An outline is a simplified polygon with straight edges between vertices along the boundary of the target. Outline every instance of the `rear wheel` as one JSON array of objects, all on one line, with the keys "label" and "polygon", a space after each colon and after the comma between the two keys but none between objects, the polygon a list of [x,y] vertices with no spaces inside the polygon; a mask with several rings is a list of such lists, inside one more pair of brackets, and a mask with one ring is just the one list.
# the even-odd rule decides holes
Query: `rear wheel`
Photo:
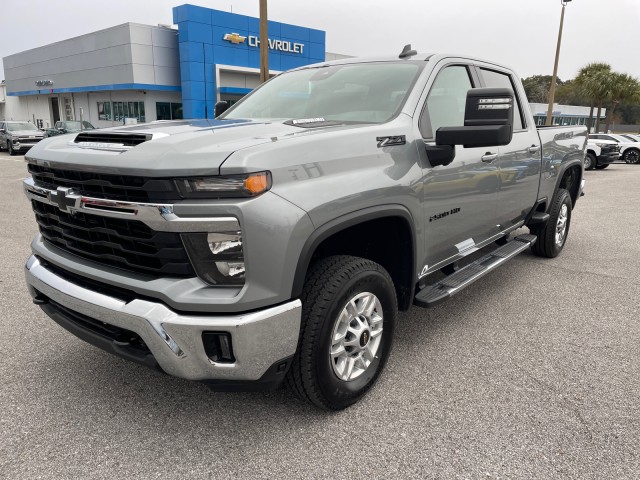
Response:
[{"label": "rear wheel", "polygon": [[587,153],[584,160],[584,169],[587,170],[593,170],[596,166],[597,164],[597,160],[594,154],[591,153]]},{"label": "rear wheel", "polygon": [[630,149],[625,152],[625,153],[623,157],[624,161],[628,164],[636,164],[640,163],[640,151],[635,149]]},{"label": "rear wheel", "polygon": [[536,243],[532,246],[532,250],[535,255],[551,258],[558,256],[564,247],[569,232],[572,209],[572,201],[569,192],[564,189],[559,189],[556,194],[549,212],[550,216],[544,227],[530,230],[538,237]]},{"label": "rear wheel", "polygon": [[302,298],[303,309],[299,345],[291,367],[287,375],[287,383],[301,398],[318,407],[327,410],[341,410],[355,403],[371,389],[384,367],[390,352],[397,310],[397,300],[392,280],[384,268],[376,263],[366,259],[348,256],[333,256],[319,261],[311,270],[306,280]]}]

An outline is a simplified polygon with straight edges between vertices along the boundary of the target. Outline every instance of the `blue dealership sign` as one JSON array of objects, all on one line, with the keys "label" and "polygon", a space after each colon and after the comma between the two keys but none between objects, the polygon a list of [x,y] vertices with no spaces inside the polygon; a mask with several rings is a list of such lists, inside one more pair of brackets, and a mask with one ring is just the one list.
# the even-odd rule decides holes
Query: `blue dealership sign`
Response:
[{"label": "blue dealership sign", "polygon": [[[259,51],[259,19],[251,17],[187,4],[173,8],[174,23],[178,25],[178,34],[184,118],[213,118],[213,110],[221,85],[216,84],[216,67],[220,65],[256,69],[260,68]],[[268,22],[269,62],[270,70],[281,71],[325,61],[325,31],[270,21]]]}]

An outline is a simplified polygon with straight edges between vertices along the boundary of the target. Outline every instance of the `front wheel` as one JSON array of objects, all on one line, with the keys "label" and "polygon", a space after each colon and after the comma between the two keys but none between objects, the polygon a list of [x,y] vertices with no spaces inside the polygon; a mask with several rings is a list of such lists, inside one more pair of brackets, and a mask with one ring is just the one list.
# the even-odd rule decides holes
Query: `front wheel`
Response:
[{"label": "front wheel", "polygon": [[13,156],[17,154],[16,153],[12,146],[11,142],[7,142],[7,148],[9,155]]},{"label": "front wheel", "polygon": [[553,258],[559,255],[565,245],[569,231],[572,211],[572,201],[569,192],[565,189],[558,189],[549,212],[550,217],[543,228],[539,229],[535,229],[530,232],[538,236],[536,243],[532,246],[532,250],[535,255],[544,257]]},{"label": "front wheel", "polygon": [[592,170],[596,167],[597,163],[597,160],[594,154],[590,153],[585,154],[584,165],[584,170]]},{"label": "front wheel", "polygon": [[630,149],[625,152],[623,159],[628,164],[636,164],[640,163],[640,151],[635,149]]},{"label": "front wheel", "polygon": [[307,277],[301,299],[303,308],[299,345],[291,367],[287,375],[287,383],[302,399],[324,410],[341,410],[355,403],[371,389],[382,371],[390,353],[397,309],[397,299],[392,279],[383,267],[370,260],[349,256],[333,256],[321,260],[313,267]]}]

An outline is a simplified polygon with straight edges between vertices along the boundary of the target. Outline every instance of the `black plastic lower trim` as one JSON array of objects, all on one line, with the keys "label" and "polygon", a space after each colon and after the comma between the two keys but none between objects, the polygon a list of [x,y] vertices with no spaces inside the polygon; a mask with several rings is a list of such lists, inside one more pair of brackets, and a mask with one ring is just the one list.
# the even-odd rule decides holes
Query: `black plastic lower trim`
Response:
[{"label": "black plastic lower trim", "polygon": [[128,360],[141,364],[158,371],[164,372],[150,352],[126,344],[115,339],[109,338],[108,334],[102,334],[94,331],[80,318],[81,314],[75,314],[47,298],[39,292],[34,301],[46,314],[62,327],[74,335],[82,340],[107,352]]},{"label": "black plastic lower trim", "polygon": [[292,362],[294,356],[290,356],[275,362],[265,373],[259,380],[248,380],[244,381],[234,380],[205,380],[200,382],[207,385],[211,390],[221,392],[236,392],[259,391],[264,391],[275,390],[281,385]]}]

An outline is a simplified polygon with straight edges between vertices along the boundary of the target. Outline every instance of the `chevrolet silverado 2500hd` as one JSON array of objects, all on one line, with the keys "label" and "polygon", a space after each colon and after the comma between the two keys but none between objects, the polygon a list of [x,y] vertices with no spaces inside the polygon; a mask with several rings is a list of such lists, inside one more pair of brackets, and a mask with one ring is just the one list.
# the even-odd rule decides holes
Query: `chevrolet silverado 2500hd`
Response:
[{"label": "chevrolet silverado 2500hd", "polygon": [[[304,399],[323,409],[342,409],[356,402],[372,387],[389,357],[397,311],[415,306],[428,307],[446,299],[527,248],[544,257],[556,257],[565,246],[574,206],[582,193],[586,127],[536,128],[520,81],[513,71],[498,64],[462,56],[422,55],[406,48],[398,58],[350,59],[305,67],[278,75],[213,120],[171,121],[90,131],[44,140],[31,149],[26,159],[31,176],[23,185],[40,229],[25,267],[26,279],[33,300],[56,322],[82,339],[113,353],[182,378],[206,382],[216,389],[274,388],[284,380]],[[492,250],[463,268],[457,268],[459,260],[489,245]]]}]

